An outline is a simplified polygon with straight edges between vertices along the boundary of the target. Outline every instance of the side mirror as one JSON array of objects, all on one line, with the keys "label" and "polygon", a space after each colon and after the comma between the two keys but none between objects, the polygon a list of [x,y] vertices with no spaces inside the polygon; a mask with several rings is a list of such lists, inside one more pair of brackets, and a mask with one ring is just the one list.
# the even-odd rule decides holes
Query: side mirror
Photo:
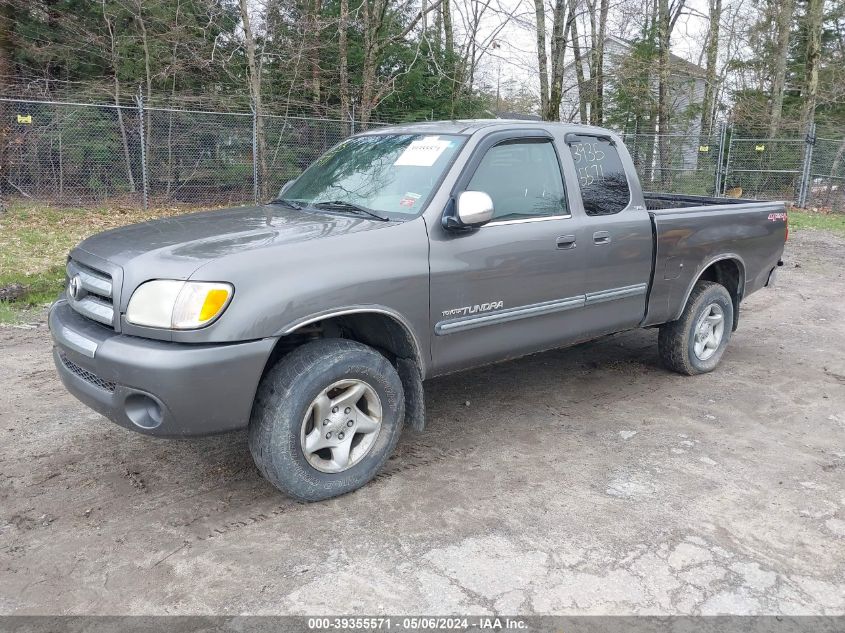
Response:
[{"label": "side mirror", "polygon": [[444,226],[448,229],[464,230],[479,227],[487,223],[493,218],[494,206],[492,199],[487,193],[479,191],[464,191],[458,195],[453,211],[444,217]]},{"label": "side mirror", "polygon": [[286,191],[295,183],[295,178],[294,180],[286,181],[288,182],[284,183],[279,192],[277,198],[281,198]]}]

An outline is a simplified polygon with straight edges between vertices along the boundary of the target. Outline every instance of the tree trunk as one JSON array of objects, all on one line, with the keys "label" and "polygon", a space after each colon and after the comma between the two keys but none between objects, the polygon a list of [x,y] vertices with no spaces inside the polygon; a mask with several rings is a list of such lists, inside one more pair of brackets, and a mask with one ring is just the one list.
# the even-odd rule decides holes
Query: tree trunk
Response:
[{"label": "tree trunk", "polygon": [[534,0],[536,25],[536,35],[538,62],[540,85],[540,112],[544,120],[547,120],[549,97],[548,66],[546,44],[545,5],[543,0]]},{"label": "tree trunk", "polygon": [[720,25],[722,9],[722,0],[710,0],[709,15],[710,25],[706,49],[706,75],[700,129],[702,134],[710,135],[715,111],[716,79],[718,55]]},{"label": "tree trunk", "polygon": [[149,158],[151,129],[151,114],[149,108],[151,101],[152,80],[151,69],[151,58],[145,21],[142,12],[142,0],[137,0],[137,12],[136,19],[140,26],[142,38],[142,47],[144,55],[144,61],[146,92],[145,99],[148,107],[146,111],[145,134],[146,139],[141,139],[145,144],[148,159]]},{"label": "tree trunk", "polygon": [[593,105],[591,112],[591,121],[593,125],[603,125],[604,103],[603,99],[604,93],[604,54],[606,34],[606,26],[609,9],[609,0],[600,0],[600,5],[598,27],[596,41],[594,45],[594,66],[593,70],[594,78]]},{"label": "tree trunk", "polygon": [[239,8],[244,31],[244,40],[247,56],[248,78],[251,97],[256,118],[257,156],[252,157],[258,164],[259,192],[263,198],[266,185],[266,158],[262,98],[262,79],[257,60],[255,38],[251,27],[248,9],[249,0],[239,0]]},{"label": "tree trunk", "polygon": [[805,61],[805,83],[803,93],[804,105],[802,111],[802,121],[803,129],[808,129],[809,124],[813,122],[818,93],[819,73],[819,64],[821,52],[821,38],[824,0],[807,0],[806,28],[807,36],[807,43]]},{"label": "tree trunk", "polygon": [[779,131],[782,114],[787,61],[789,50],[789,43],[794,5],[794,0],[782,0],[776,18],[776,35],[775,64],[772,87],[770,120],[768,137],[772,138],[776,137]]},{"label": "tree trunk", "polygon": [[343,122],[344,135],[349,134],[350,112],[349,76],[348,59],[348,36],[349,14],[349,4],[348,0],[340,0],[339,31],[338,35],[339,51],[339,75],[341,110],[341,118]]},{"label": "tree trunk", "polygon": [[658,35],[658,111],[657,115],[658,131],[658,166],[662,188],[667,190],[671,185],[671,173],[669,169],[670,149],[669,145],[670,139],[667,135],[669,131],[669,69],[670,21],[668,0],[659,0],[657,21]]},{"label": "tree trunk", "polygon": [[451,9],[451,0],[443,0],[442,4],[439,10],[441,16],[443,28],[444,48],[444,69],[447,76],[447,81],[451,81],[451,102],[450,107],[451,115],[454,116],[459,83],[456,77],[456,70],[454,42],[454,30]]},{"label": "tree trunk", "polygon": [[564,60],[566,48],[567,35],[570,29],[570,23],[573,19],[573,13],[565,11],[569,0],[556,0],[554,15],[553,36],[551,51],[551,81],[546,120],[560,121],[560,110],[563,94],[563,86]]},{"label": "tree trunk", "polygon": [[577,19],[574,17],[575,13],[575,5],[573,0],[572,8],[573,18],[570,25],[573,53],[578,89],[579,111],[579,123],[586,124],[588,121],[586,103],[587,105],[586,83],[583,66],[583,59],[581,53],[580,44],[577,27]]},{"label": "tree trunk", "polygon": [[[376,84],[376,45],[375,38],[378,32],[378,16],[372,15],[378,12],[370,4],[370,0],[363,0],[361,7],[363,26],[363,42],[364,54],[363,58],[361,91],[359,113],[358,117],[364,130],[368,128],[375,102]],[[372,24],[372,20],[376,20],[376,29]]]},{"label": "tree trunk", "polygon": [[[132,169],[132,163],[128,140],[123,114],[123,110],[120,104],[120,90],[119,81],[115,70],[114,79],[114,100],[117,113],[119,129],[120,131],[128,182],[131,193],[136,193],[136,186]],[[143,138],[139,140],[143,143]]]},{"label": "tree trunk", "polygon": [[[14,47],[12,33],[14,26],[14,8],[11,2],[4,2],[0,0],[0,81],[5,83],[11,79],[14,73]],[[0,195],[6,189],[6,182],[9,177],[7,161],[8,129],[10,119],[6,115],[0,121]],[[0,112],[5,113],[6,105],[0,102]]]},{"label": "tree trunk", "polygon": [[309,31],[311,35],[311,44],[308,52],[310,60],[311,74],[311,82],[312,100],[315,104],[319,104],[321,97],[321,78],[320,59],[321,31],[320,22],[322,6],[322,0],[314,0],[311,8],[312,14],[310,17]]},{"label": "tree trunk", "polygon": [[454,39],[453,22],[451,12],[451,0],[443,0],[440,10],[442,18],[445,54],[450,64],[454,54]]},{"label": "tree trunk", "polygon": [[[103,19],[105,23],[109,34],[110,54],[110,61],[113,73],[114,91],[114,103],[115,103],[124,157],[126,165],[127,179],[131,193],[136,193],[137,190],[132,168],[132,163],[125,123],[123,115],[123,111],[120,102],[120,84],[117,72],[118,62],[118,57],[114,33],[111,22],[105,11],[105,5],[103,5]],[[143,143],[145,139],[138,139]]]},{"label": "tree trunk", "polygon": [[14,56],[14,46],[12,33],[15,25],[14,16],[14,9],[13,2],[7,0],[0,2],[0,80],[6,81],[13,76]]},{"label": "tree trunk", "polygon": [[[175,99],[176,88],[177,82],[177,56],[179,40],[179,21],[181,5],[181,0],[177,0],[175,19],[174,40],[172,49],[171,64],[172,68],[171,89],[171,107]],[[168,114],[167,148],[168,152],[168,176],[166,192],[166,196],[169,200],[173,187],[175,171],[173,160],[173,118],[174,114],[171,110]]]}]

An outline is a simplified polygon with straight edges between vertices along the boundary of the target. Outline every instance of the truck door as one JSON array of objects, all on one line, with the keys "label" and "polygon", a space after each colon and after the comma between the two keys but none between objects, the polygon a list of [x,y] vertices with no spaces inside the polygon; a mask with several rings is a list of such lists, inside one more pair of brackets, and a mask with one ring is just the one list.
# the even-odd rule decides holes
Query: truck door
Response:
[{"label": "truck door", "polygon": [[579,220],[570,213],[558,150],[548,132],[536,130],[493,133],[484,139],[475,150],[456,185],[455,191],[483,191],[492,197],[495,211],[492,221],[478,229],[461,232],[448,231],[440,225],[430,227],[430,285],[433,372],[443,373],[557,346],[569,340],[578,329],[575,325],[583,301],[583,248],[576,248]]},{"label": "truck door", "polygon": [[583,291],[585,295],[584,319],[585,337],[619,331],[637,326],[644,317],[652,263],[652,241],[651,220],[641,198],[639,187],[631,188],[630,181],[637,178],[627,151],[610,136],[568,133],[564,138],[570,154],[566,159],[572,162],[578,181],[579,194],[571,198],[576,212],[583,215],[583,239],[578,242],[585,255],[585,271]]}]

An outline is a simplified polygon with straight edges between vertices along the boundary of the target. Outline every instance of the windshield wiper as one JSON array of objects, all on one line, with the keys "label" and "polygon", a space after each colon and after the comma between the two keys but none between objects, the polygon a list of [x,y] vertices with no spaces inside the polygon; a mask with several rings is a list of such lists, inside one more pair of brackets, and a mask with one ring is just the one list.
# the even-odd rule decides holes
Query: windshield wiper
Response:
[{"label": "windshield wiper", "polygon": [[270,204],[277,204],[285,206],[297,210],[302,210],[304,206],[292,200],[280,198],[278,198],[271,201]]},{"label": "windshield wiper", "polygon": [[323,201],[312,204],[316,208],[320,208],[351,211],[367,215],[381,221],[389,221],[389,218],[382,215],[369,208],[347,201],[338,200],[334,201]]}]

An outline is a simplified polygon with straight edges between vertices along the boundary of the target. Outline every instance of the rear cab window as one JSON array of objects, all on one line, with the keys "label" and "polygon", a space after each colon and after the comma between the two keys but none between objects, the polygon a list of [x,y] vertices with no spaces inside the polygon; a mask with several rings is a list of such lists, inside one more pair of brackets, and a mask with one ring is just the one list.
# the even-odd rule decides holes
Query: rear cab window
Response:
[{"label": "rear cab window", "polygon": [[595,216],[617,214],[628,206],[631,196],[629,184],[621,158],[614,144],[609,138],[584,134],[567,134],[566,140],[572,155],[584,208],[587,215]]}]

